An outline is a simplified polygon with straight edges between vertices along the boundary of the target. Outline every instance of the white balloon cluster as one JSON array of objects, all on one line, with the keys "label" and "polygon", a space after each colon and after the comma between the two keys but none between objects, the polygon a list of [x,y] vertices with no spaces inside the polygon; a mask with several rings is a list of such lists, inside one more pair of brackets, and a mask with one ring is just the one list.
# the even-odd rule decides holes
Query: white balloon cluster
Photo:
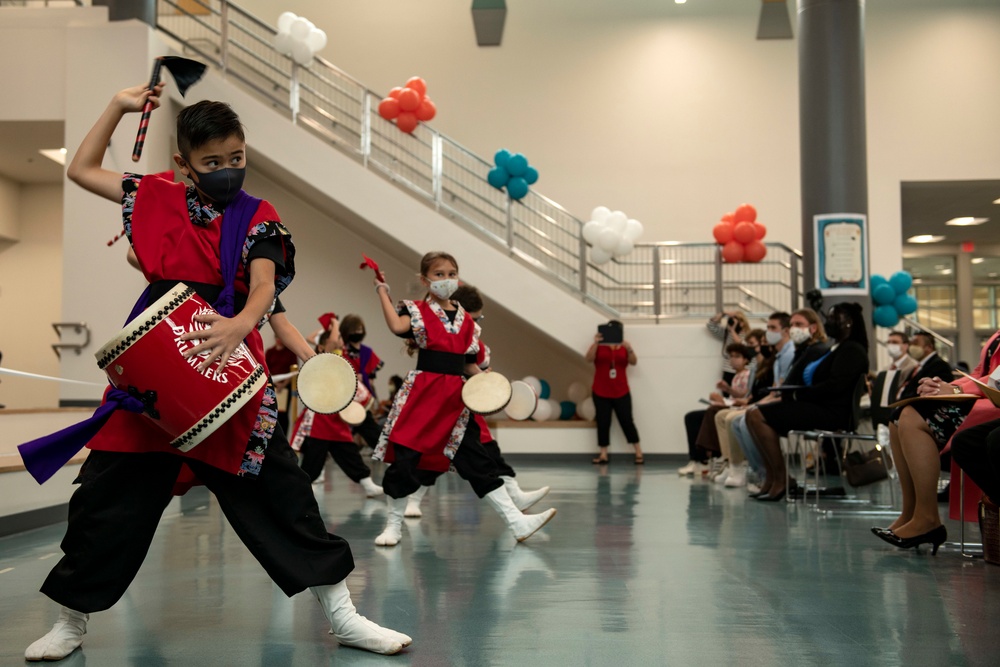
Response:
[{"label": "white balloon cluster", "polygon": [[317,27],[310,21],[291,12],[283,12],[278,19],[278,33],[275,37],[274,46],[281,53],[291,57],[298,65],[309,66],[316,54],[327,45],[327,36],[325,32]]},{"label": "white balloon cluster", "polygon": [[643,225],[637,220],[629,219],[623,211],[613,211],[603,206],[598,206],[591,212],[591,220],[584,225],[582,232],[585,240],[592,246],[591,253],[591,260],[598,265],[606,263],[613,258],[619,258],[632,252],[635,241],[643,234]]}]

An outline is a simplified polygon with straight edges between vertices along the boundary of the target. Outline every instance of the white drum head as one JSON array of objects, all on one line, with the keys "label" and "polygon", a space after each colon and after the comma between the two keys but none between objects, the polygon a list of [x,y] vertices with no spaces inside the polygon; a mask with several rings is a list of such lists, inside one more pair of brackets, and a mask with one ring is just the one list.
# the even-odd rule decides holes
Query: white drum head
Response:
[{"label": "white drum head", "polygon": [[503,374],[495,372],[485,372],[474,375],[465,382],[462,391],[462,399],[467,408],[474,413],[487,415],[496,413],[504,409],[511,399],[511,384]]},{"label": "white drum head", "polygon": [[355,401],[351,401],[349,405],[338,413],[344,422],[350,425],[355,426],[362,424],[365,420],[367,412],[363,405]]},{"label": "white drum head", "polygon": [[507,416],[511,419],[520,421],[529,419],[535,411],[538,401],[537,396],[531,386],[523,381],[518,380],[511,383],[512,393],[511,399],[505,410]]},{"label": "white drum head", "polygon": [[339,412],[351,403],[357,388],[358,378],[351,364],[341,356],[330,353],[319,354],[305,362],[300,369],[297,382],[298,394],[305,407],[317,413],[328,414]]}]

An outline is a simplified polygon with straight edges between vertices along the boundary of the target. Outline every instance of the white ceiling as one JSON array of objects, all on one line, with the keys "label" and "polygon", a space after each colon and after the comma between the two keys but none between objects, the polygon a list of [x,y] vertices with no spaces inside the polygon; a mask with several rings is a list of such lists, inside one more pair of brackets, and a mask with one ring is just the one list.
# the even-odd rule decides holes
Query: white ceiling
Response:
[{"label": "white ceiling", "polygon": [[0,123],[0,175],[19,183],[62,183],[64,167],[37,152],[41,149],[61,148],[64,140],[64,123],[60,121],[9,121]]}]

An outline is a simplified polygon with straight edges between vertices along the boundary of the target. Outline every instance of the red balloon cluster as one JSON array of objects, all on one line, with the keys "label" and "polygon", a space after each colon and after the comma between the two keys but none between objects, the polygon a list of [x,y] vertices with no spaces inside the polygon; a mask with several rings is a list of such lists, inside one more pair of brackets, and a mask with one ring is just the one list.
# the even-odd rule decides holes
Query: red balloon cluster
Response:
[{"label": "red balloon cluster", "polygon": [[720,221],[713,229],[713,235],[717,243],[722,246],[721,252],[723,260],[727,263],[749,262],[753,263],[760,262],[766,255],[766,247],[762,241],[766,233],[766,226],[756,221],[757,211],[752,205],[744,203],[733,212],[725,214]]},{"label": "red balloon cluster", "polygon": [[416,128],[419,122],[432,120],[436,114],[436,108],[434,104],[426,95],[426,83],[421,77],[412,77],[406,83],[404,87],[394,87],[386,98],[382,99],[378,107],[378,112],[381,117],[387,120],[395,120],[398,129],[406,133],[412,133]]}]

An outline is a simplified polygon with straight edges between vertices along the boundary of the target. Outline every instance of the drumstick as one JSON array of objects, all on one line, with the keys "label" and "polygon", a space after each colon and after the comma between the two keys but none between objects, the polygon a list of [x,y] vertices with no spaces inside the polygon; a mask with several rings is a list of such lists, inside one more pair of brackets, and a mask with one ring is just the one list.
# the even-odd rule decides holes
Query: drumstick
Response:
[{"label": "drumstick", "polygon": [[108,248],[126,235],[124,230],[117,234],[111,239],[107,243]]},{"label": "drumstick", "polygon": [[[151,99],[147,98],[144,105],[136,138],[133,150],[132,157],[133,162],[138,162],[141,156],[143,146],[148,128],[150,118],[153,107],[153,103]],[[162,58],[155,58],[148,90],[153,91],[159,82],[162,63]]]}]

